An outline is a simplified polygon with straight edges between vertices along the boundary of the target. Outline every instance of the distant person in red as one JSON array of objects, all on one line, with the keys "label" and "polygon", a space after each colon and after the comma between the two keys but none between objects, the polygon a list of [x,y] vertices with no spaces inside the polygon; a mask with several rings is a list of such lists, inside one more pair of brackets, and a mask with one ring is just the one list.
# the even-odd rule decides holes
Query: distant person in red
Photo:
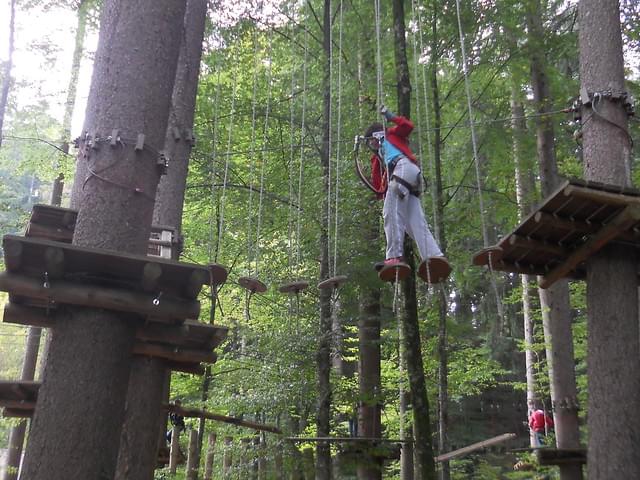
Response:
[{"label": "distant person in red", "polygon": [[[391,112],[383,105],[379,111],[387,120],[395,125],[385,129],[381,123],[374,123],[366,130],[365,137],[369,146],[374,153],[371,158],[372,186],[379,192],[378,199],[384,198],[383,216],[385,233],[387,242],[386,257],[382,266],[392,266],[404,263],[403,243],[405,232],[415,240],[419,253],[423,261],[433,259],[440,263],[444,272],[439,276],[446,278],[451,269],[447,261],[435,240],[426,221],[419,197],[422,191],[422,175],[416,158],[409,145],[408,137],[415,126],[409,119]],[[434,280],[439,281],[443,279],[430,277],[424,268],[419,274],[425,281]]]},{"label": "distant person in red", "polygon": [[537,408],[532,410],[529,417],[529,427],[534,433],[535,442],[534,447],[539,447],[543,446],[547,429],[553,428],[554,424],[553,419],[541,409]]}]

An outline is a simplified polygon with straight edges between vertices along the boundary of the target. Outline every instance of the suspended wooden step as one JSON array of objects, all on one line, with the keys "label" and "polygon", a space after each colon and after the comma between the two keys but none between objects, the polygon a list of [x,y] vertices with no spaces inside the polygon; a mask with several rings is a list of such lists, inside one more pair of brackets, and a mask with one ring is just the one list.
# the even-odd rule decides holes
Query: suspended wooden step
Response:
[{"label": "suspended wooden step", "polygon": [[380,279],[386,282],[391,282],[403,280],[405,278],[410,274],[411,270],[409,266],[405,263],[401,262],[393,265],[387,265],[382,267],[379,272],[378,275]]},{"label": "suspended wooden step", "polygon": [[309,282],[305,281],[295,281],[293,282],[287,283],[280,286],[279,289],[280,293],[296,294],[296,295],[305,290],[309,286]]},{"label": "suspended wooden step", "polygon": [[543,448],[539,448],[535,450],[539,465],[554,465],[579,464],[587,464],[587,454],[586,449],[583,448],[569,449]]},{"label": "suspended wooden step", "polygon": [[540,288],[547,288],[561,278],[583,279],[586,274],[585,261],[611,242],[620,243],[640,247],[640,190],[573,179],[566,182],[495,246],[480,251],[473,256],[473,265],[490,265],[494,270],[512,273],[536,275],[541,275]]},{"label": "suspended wooden step", "polygon": [[348,277],[344,275],[338,275],[329,278],[317,284],[317,288],[322,290],[323,289],[337,289],[347,281]]},{"label": "suspended wooden step", "polygon": [[238,279],[238,284],[245,289],[252,293],[263,293],[267,291],[267,287],[265,284],[255,277],[243,276]]},{"label": "suspended wooden step", "polygon": [[78,211],[51,205],[37,204],[32,207],[30,219],[25,232],[25,236],[30,237],[42,238],[67,243],[71,243],[73,237]]},{"label": "suspended wooden step", "polygon": [[424,281],[430,284],[437,284],[447,279],[452,270],[448,261],[443,257],[431,257],[419,264],[418,276]]}]

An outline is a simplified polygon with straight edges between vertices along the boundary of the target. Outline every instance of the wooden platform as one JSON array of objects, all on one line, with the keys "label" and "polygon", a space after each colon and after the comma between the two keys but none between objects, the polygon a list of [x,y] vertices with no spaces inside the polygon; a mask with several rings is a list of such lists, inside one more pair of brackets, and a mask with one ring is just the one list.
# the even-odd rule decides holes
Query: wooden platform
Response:
[{"label": "wooden platform", "polygon": [[[168,362],[167,366],[172,370],[197,374],[202,374],[203,370],[199,363],[214,363],[217,359],[217,355],[213,350],[217,347],[227,338],[228,328],[222,326],[205,324],[192,320],[186,320],[182,325],[175,325],[151,322],[139,326],[136,331],[136,340],[133,353],[137,355],[146,356],[163,359]],[[5,306],[3,321],[9,323],[50,328],[55,326],[55,315],[53,311],[47,312],[44,308],[30,307],[10,303]]]},{"label": "wooden platform", "polygon": [[566,449],[544,448],[537,448],[535,451],[539,464],[547,466],[552,465],[562,465],[575,463],[580,464],[587,464],[587,454],[586,449]]},{"label": "wooden platform", "polygon": [[496,271],[543,276],[539,287],[547,288],[560,278],[584,278],[586,274],[584,262],[610,242],[623,243],[640,248],[640,190],[578,180],[571,180],[566,182],[551,195],[513,231],[502,239],[498,244],[476,253],[473,258],[474,265],[485,265]]},{"label": "wooden platform", "polygon": [[385,461],[392,461],[400,459],[401,447],[400,443],[381,442],[374,440],[362,441],[337,443],[339,452],[351,458],[356,461],[366,461],[369,459],[377,459]]},{"label": "wooden platform", "polygon": [[40,382],[28,381],[8,381],[0,380],[0,405],[4,410],[3,415],[7,417],[28,417],[32,416],[36,404],[38,392],[40,386]]},{"label": "wooden platform", "polygon": [[56,206],[41,204],[33,205],[29,222],[25,232],[25,236],[40,238],[67,243],[71,243],[77,218],[78,211]]}]

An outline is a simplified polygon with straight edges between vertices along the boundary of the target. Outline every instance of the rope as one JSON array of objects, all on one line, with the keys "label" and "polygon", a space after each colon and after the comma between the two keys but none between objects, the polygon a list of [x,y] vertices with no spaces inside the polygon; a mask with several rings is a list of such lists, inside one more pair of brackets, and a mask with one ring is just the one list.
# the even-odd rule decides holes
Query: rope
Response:
[{"label": "rope", "polygon": [[477,143],[476,134],[474,126],[472,102],[471,97],[468,70],[468,66],[464,41],[464,34],[462,28],[460,9],[460,0],[456,0],[456,9],[462,60],[463,73],[469,118],[471,133],[472,144],[476,175],[476,183],[477,183],[483,241],[485,248],[489,246],[489,241],[485,218],[484,204],[482,194],[482,186]]},{"label": "rope", "polygon": [[[215,163],[217,152],[217,130],[218,122],[215,121],[213,132],[210,176],[211,182],[211,192],[210,194],[211,206],[209,218],[209,230],[208,253],[209,262],[215,262],[217,259],[218,250],[216,250],[215,257],[213,252],[214,218],[214,210],[216,190],[215,181]],[[219,105],[219,100],[221,87],[220,78],[220,60],[218,59],[216,63],[217,79],[215,101],[215,105]],[[214,108],[214,121],[217,120],[218,110]]]},{"label": "rope", "polygon": [[[462,29],[462,25],[460,11],[460,0],[456,0],[456,10],[459,33],[461,52],[463,64],[463,72],[468,109],[474,161],[478,194],[483,242],[485,248],[489,247],[489,241],[488,232],[485,219],[485,212],[482,191],[482,184],[478,153],[477,142],[473,118],[473,112],[468,74],[468,67],[464,42],[464,34]],[[490,270],[490,281],[492,289],[496,298],[496,306],[501,329],[504,318],[503,306],[500,293],[498,289],[493,270]]]},{"label": "rope", "polygon": [[[333,275],[337,274],[338,241],[339,217],[339,196],[340,170],[339,168],[341,156],[340,143],[338,142],[336,147],[335,190],[335,212],[334,243],[333,266]],[[338,82],[337,131],[336,133],[338,138],[341,138],[342,104],[342,59],[340,55],[338,57]],[[343,1],[340,0],[339,33],[339,52],[342,52],[343,30]]]},{"label": "rope", "polygon": [[[327,254],[329,255],[331,248],[331,228],[332,224],[331,217],[331,201],[332,189],[331,191],[332,181],[331,157],[332,147],[332,134],[333,106],[332,97],[333,89],[332,89],[334,70],[333,65],[333,30],[330,25],[329,32],[329,98],[328,139],[327,152],[328,168],[327,197],[326,201],[327,213]],[[331,267],[333,266],[329,260],[329,270],[328,274],[332,277]],[[328,7],[331,11],[331,0]]]},{"label": "rope", "polygon": [[[258,220],[256,236],[255,253],[255,274],[258,275],[258,270],[260,255],[260,244],[259,244],[262,219],[262,213],[264,193],[264,181],[266,161],[266,155],[262,154],[262,159],[260,181],[260,190],[259,201]],[[268,122],[269,124],[270,107],[272,86],[271,49],[271,33],[268,40],[269,46],[269,51],[267,60],[268,64],[267,69],[268,84],[267,91],[267,100],[262,142],[264,146],[267,142]]]},{"label": "rope", "polygon": [[377,92],[377,107],[381,106],[383,103],[383,77],[381,53],[381,39],[380,16],[380,0],[374,0],[375,16],[376,40],[376,70]]},{"label": "rope", "polygon": [[303,93],[302,100],[301,126],[300,131],[301,133],[300,148],[299,167],[298,192],[297,202],[298,206],[296,239],[297,243],[296,262],[296,271],[299,275],[299,269],[301,253],[301,224],[302,200],[301,196],[303,179],[304,151],[305,146],[304,141],[305,134],[306,108],[307,71],[308,47],[308,33],[305,28],[303,75],[303,82],[302,89]]},{"label": "rope", "polygon": [[225,159],[225,166],[224,171],[222,191],[220,203],[220,207],[217,249],[216,253],[220,251],[220,246],[224,231],[224,210],[226,198],[226,188],[228,179],[228,175],[230,156],[230,151],[234,119],[236,95],[237,89],[237,76],[234,68],[234,75],[233,73],[234,80],[232,90],[231,119],[228,125],[228,130],[227,147]]},{"label": "rope", "polygon": [[[436,181],[433,150],[431,134],[429,100],[427,81],[427,70],[423,63],[422,68],[422,82],[426,127],[425,132],[427,137],[428,159],[429,174],[432,181]],[[422,21],[420,9],[416,9],[415,0],[412,0],[412,14],[414,22],[417,26],[417,31],[413,38],[414,55],[415,77],[417,82],[419,79],[418,70],[419,56],[416,50],[418,43],[420,55],[424,50],[421,27]],[[438,214],[436,206],[437,201],[436,197],[437,191],[433,188],[430,189],[431,197],[432,214],[434,229],[437,237],[439,240],[440,234],[438,230],[439,226]],[[416,89],[416,103],[419,131],[423,133],[421,122],[421,115],[419,110],[420,104],[420,100],[419,89]],[[420,157],[422,157],[422,142],[419,142],[419,147]],[[414,16],[417,10],[417,22]],[[419,42],[415,40],[416,35]]]},{"label": "rope", "polygon": [[[256,138],[255,134],[256,126],[256,108],[257,86],[258,64],[258,43],[256,39],[255,29],[253,33],[254,49],[254,63],[253,80],[252,103],[251,134],[251,150],[249,154],[252,155],[249,165],[249,185],[253,185],[254,175],[254,166],[255,162],[254,158]],[[247,223],[247,259],[249,272],[251,273],[251,263],[254,257],[254,245],[252,239],[252,225],[253,193],[253,188],[249,188]]]}]

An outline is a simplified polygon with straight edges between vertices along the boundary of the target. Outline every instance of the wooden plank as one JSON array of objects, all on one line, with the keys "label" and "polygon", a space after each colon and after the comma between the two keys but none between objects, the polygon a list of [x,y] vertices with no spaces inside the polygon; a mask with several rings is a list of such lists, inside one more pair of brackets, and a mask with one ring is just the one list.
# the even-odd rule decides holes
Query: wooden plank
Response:
[{"label": "wooden plank", "polygon": [[236,418],[214,413],[199,409],[187,408],[179,407],[175,405],[165,405],[165,409],[170,412],[173,412],[184,417],[198,418],[202,418],[231,424],[256,430],[272,432],[278,434],[282,434],[282,431],[278,428],[274,426],[261,424]]},{"label": "wooden plank", "polygon": [[501,443],[512,439],[516,437],[516,433],[507,433],[479,442],[470,445],[435,457],[435,462],[442,462],[465,455],[477,450]]},{"label": "wooden plank", "polygon": [[563,190],[563,194],[568,197],[569,196],[591,201],[602,204],[622,207],[626,207],[630,205],[635,205],[640,206],[640,197],[633,196],[585,187],[574,185],[568,185]]},{"label": "wooden plank", "polygon": [[511,246],[515,248],[521,248],[534,251],[540,251],[552,254],[553,255],[561,257],[565,257],[568,255],[568,251],[564,248],[550,243],[521,236],[516,234],[512,234],[508,241]]},{"label": "wooden plank", "polygon": [[6,408],[14,410],[35,410],[35,402],[23,400],[17,400],[5,399],[0,396],[0,407]]},{"label": "wooden plank", "polygon": [[186,363],[215,363],[217,359],[217,353],[210,351],[200,350],[181,347],[173,347],[159,344],[142,342],[136,341],[133,348],[133,353],[137,355],[149,356],[156,358],[160,358],[172,361]]},{"label": "wooden plank", "polygon": [[539,465],[562,465],[579,463],[577,464],[587,464],[587,454],[586,449],[583,448],[569,449],[543,448],[539,448],[535,450]]},{"label": "wooden plank", "polygon": [[0,272],[0,290],[27,297],[56,302],[56,303],[98,308],[138,314],[145,318],[150,316],[171,322],[183,320],[187,318],[197,318],[200,311],[200,303],[195,300],[181,300],[163,296],[157,306],[153,304],[156,296],[127,290],[89,285],[58,280],[51,282],[47,289],[43,284],[43,280],[16,274]]},{"label": "wooden plank", "polygon": [[546,289],[559,279],[565,277],[581,263],[600,250],[608,243],[640,221],[640,199],[637,199],[638,203],[628,206],[609,223],[598,232],[592,236],[580,247],[570,254],[562,264],[555,268],[540,281],[540,288]]},{"label": "wooden plank", "polygon": [[202,376],[205,372],[205,368],[199,363],[188,363],[167,361],[166,366],[168,370],[196,375]]},{"label": "wooden plank", "polygon": [[25,232],[25,237],[31,237],[47,239],[60,242],[71,243],[73,238],[73,230],[53,226],[34,223],[29,223]]},{"label": "wooden plank", "polygon": [[2,414],[6,418],[29,418],[33,416],[34,410],[17,409],[9,408],[4,408]]},{"label": "wooden plank", "polygon": [[[44,239],[22,237],[13,235],[4,235],[3,242],[6,249],[23,249],[15,254],[16,260],[14,271],[19,270],[27,274],[36,276],[44,272],[43,261],[44,251],[49,247],[60,248],[64,251],[65,274],[81,276],[126,284],[133,290],[141,290],[145,265],[153,263],[161,266],[162,274],[158,281],[157,290],[176,296],[186,295],[191,299],[196,297],[203,285],[219,285],[225,282],[228,274],[225,268],[216,264],[205,266],[143,255],[138,255],[115,251],[64,244]],[[199,279],[202,283],[197,287],[192,283]],[[194,275],[195,270],[203,273]],[[184,288],[188,285],[189,289]]]},{"label": "wooden plank", "polygon": [[47,328],[51,328],[54,323],[54,319],[52,315],[47,315],[46,309],[40,308],[28,307],[13,303],[6,303],[4,309],[3,322],[8,323],[21,325]]},{"label": "wooden plank", "polygon": [[285,437],[284,440],[295,442],[316,442],[320,443],[324,442],[329,443],[352,442],[386,443],[414,443],[414,440],[404,439],[374,438],[376,437]]}]

